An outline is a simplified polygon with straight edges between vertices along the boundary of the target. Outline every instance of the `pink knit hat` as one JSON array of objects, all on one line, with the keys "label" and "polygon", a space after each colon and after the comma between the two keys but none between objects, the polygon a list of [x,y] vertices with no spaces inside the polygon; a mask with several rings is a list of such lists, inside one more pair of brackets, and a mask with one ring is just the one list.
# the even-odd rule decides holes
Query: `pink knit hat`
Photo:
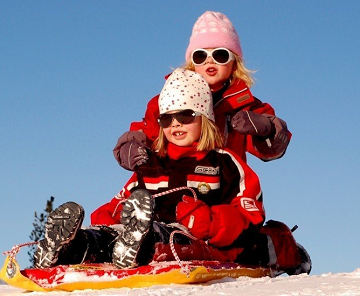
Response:
[{"label": "pink knit hat", "polygon": [[201,15],[197,20],[194,25],[185,57],[186,61],[190,58],[191,54],[195,49],[202,48],[211,48],[224,47],[230,50],[242,58],[242,51],[239,37],[234,27],[228,18],[223,14],[219,12],[208,11]]}]

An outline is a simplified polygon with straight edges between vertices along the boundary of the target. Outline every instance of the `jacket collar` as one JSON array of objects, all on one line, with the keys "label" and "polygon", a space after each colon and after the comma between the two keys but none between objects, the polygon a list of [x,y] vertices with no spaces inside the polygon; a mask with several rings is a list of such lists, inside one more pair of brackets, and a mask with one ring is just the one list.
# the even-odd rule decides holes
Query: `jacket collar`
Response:
[{"label": "jacket collar", "polygon": [[242,107],[251,103],[255,100],[245,82],[240,79],[235,79],[231,85],[227,88],[223,95],[222,99],[217,102],[214,106],[214,109],[216,109],[216,114],[222,113],[226,113],[232,110]]},{"label": "jacket collar", "polygon": [[204,158],[208,151],[197,151],[197,148],[198,142],[194,142],[191,146],[178,146],[172,143],[168,143],[167,149],[167,153],[169,157],[170,158],[176,160],[187,157],[193,157],[199,160],[203,158]]}]

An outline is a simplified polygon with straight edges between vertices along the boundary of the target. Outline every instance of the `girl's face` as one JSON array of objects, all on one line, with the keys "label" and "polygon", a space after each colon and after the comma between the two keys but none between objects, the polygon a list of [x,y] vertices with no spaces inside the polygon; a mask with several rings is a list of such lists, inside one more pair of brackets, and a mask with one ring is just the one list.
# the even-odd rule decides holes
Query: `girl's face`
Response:
[{"label": "girl's face", "polygon": [[181,124],[174,118],[170,126],[166,128],[163,128],[164,134],[167,140],[172,143],[178,146],[191,146],[194,142],[199,140],[201,133],[201,116],[196,116],[195,121],[191,123],[187,124]]},{"label": "girl's face", "polygon": [[[235,61],[233,60],[224,65],[220,65],[214,62],[213,57],[209,56],[206,61],[204,65],[199,66],[195,65],[195,72],[201,74],[209,84],[212,91],[213,92],[221,89],[226,81],[227,81],[233,72],[234,66]],[[206,50],[211,51],[214,49],[212,48],[206,48]]]}]

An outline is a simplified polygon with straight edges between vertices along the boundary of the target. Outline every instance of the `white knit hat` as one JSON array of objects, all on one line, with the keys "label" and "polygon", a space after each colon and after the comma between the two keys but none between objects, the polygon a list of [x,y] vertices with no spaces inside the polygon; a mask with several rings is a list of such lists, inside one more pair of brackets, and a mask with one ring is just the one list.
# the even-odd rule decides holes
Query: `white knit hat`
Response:
[{"label": "white knit hat", "polygon": [[160,94],[158,102],[159,106],[160,114],[166,113],[170,111],[176,111],[180,110],[191,109],[204,115],[210,120],[215,121],[213,109],[212,94],[209,86],[203,76],[195,72],[181,68],[177,68],[168,78]]}]

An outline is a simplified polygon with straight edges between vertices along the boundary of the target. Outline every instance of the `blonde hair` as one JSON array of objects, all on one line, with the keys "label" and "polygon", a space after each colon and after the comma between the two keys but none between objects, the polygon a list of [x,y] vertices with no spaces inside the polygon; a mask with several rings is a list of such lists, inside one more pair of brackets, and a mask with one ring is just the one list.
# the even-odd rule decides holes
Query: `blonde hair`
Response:
[{"label": "blonde hair", "polygon": [[[235,58],[234,69],[231,75],[231,76],[230,80],[233,81],[237,78],[243,80],[249,88],[254,84],[254,80],[251,75],[257,71],[247,69],[244,62],[238,55],[233,52],[232,53],[234,54]],[[195,71],[195,66],[192,62],[190,58],[183,66],[184,69]]]},{"label": "blonde hair", "polygon": [[[202,120],[201,127],[201,134],[198,143],[197,147],[197,151],[208,151],[212,150],[216,148],[222,148],[224,145],[224,138],[220,131],[213,121],[209,120],[205,115],[201,115]],[[156,151],[157,155],[161,157],[165,157],[166,153],[166,149],[168,142],[165,135],[162,126],[160,129],[158,138],[154,142],[152,146],[153,150]]]}]

